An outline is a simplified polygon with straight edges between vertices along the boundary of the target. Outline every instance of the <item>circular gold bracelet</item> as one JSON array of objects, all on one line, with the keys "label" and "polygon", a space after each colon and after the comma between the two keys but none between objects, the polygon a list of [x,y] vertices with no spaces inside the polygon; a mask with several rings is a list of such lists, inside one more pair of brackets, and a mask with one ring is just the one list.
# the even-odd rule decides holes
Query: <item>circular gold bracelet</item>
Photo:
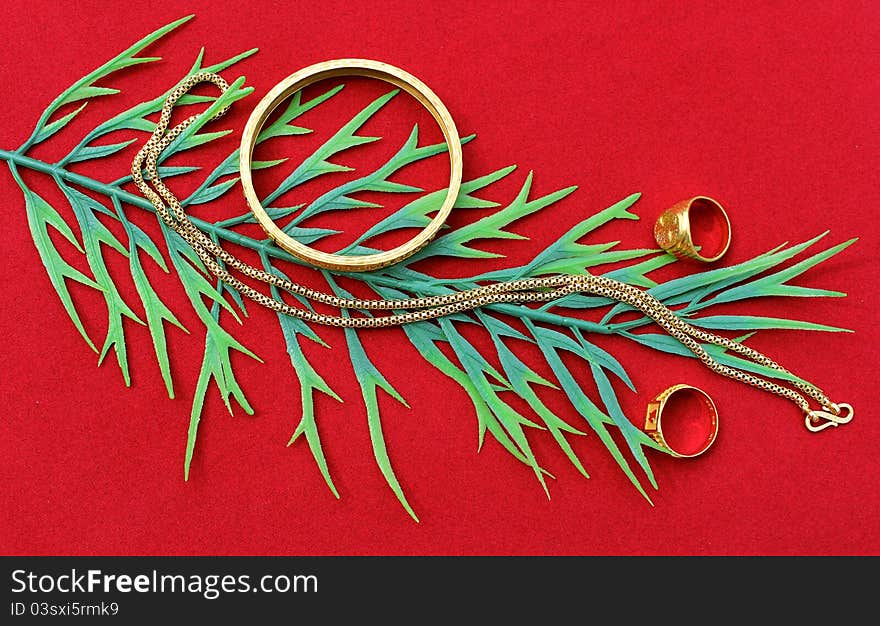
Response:
[{"label": "circular gold bracelet", "polygon": [[[281,247],[303,261],[327,269],[350,272],[374,270],[394,264],[410,256],[430,242],[444,224],[456,201],[462,178],[462,148],[460,138],[452,117],[438,96],[421,81],[407,72],[389,64],[365,59],[340,59],[315,64],[298,71],[281,81],[259,102],[247,121],[242,138],[239,156],[241,182],[247,203],[265,232]],[[276,224],[267,213],[254,189],[252,174],[253,151],[262,127],[275,108],[291,95],[315,82],[341,76],[358,76],[378,79],[401,88],[421,103],[431,114],[439,125],[447,145],[450,159],[450,177],[446,195],[442,205],[425,229],[407,242],[389,250],[367,255],[343,255],[322,252],[299,242]]]}]

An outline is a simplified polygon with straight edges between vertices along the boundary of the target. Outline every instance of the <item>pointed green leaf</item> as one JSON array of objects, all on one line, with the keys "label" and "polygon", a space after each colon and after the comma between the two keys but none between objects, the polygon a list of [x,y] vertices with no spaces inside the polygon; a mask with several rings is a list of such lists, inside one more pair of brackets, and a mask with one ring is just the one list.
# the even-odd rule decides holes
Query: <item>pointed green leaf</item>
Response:
[{"label": "pointed green leaf", "polygon": [[72,152],[68,162],[79,162],[89,160],[103,158],[112,155],[130,145],[136,140],[132,139],[130,140],[111,144],[96,146],[86,146],[76,151]]},{"label": "pointed green leaf", "polygon": [[607,413],[618,428],[626,441],[632,454],[642,468],[652,486],[657,490],[658,486],[652,470],[644,454],[643,447],[647,446],[657,448],[656,443],[643,432],[632,424],[623,413],[611,384],[601,367],[591,363],[590,368],[599,391],[600,396],[607,409]]},{"label": "pointed green leaf", "polygon": [[[51,123],[47,122],[57,110],[66,103],[107,94],[116,90],[101,88],[95,88],[90,91],[94,83],[123,68],[142,63],[158,60],[158,57],[136,57],[137,54],[169,32],[175,29],[194,16],[190,15],[175,21],[154,31],[112,59],[77,81],[58,96],[41,115],[31,136],[18,150],[24,154],[31,146],[44,140],[56,132],[74,117],[82,108],[82,106],[73,113],[68,118],[60,127],[56,124],[65,118],[64,117]],[[52,130],[48,130],[53,124],[57,125]]]},{"label": "pointed green leaf", "polygon": [[702,306],[736,301],[746,298],[775,295],[796,296],[834,296],[845,295],[838,292],[833,292],[796,287],[783,284],[787,281],[798,276],[818,264],[834,256],[854,243],[857,239],[851,239],[800,261],[792,266],[737,287],[729,289],[705,302]]},{"label": "pointed green leaf", "polygon": [[[428,216],[440,208],[446,196],[447,188],[441,190],[427,194],[407,204],[369,229],[354,242],[350,247],[344,251],[348,252],[353,247],[366,241],[379,234],[406,228],[425,228],[432,219]],[[497,205],[497,203],[481,200],[470,195],[476,191],[480,190],[505,177],[515,170],[515,166],[510,166],[498,170],[482,177],[462,183],[454,208],[458,209],[467,208],[489,208]]]},{"label": "pointed green leaf", "polygon": [[405,261],[408,264],[432,256],[450,256],[468,258],[484,258],[500,256],[471,248],[465,244],[477,239],[522,239],[523,237],[505,230],[503,230],[513,222],[548,206],[571,194],[577,187],[569,187],[533,200],[528,200],[534,174],[529,173],[517,197],[506,207],[479,220],[437,238],[420,251]]},{"label": "pointed green leaf", "polygon": [[80,113],[85,107],[87,103],[84,103],[74,110],[52,122],[47,124],[35,132],[33,143],[39,143],[47,139],[62,129]]},{"label": "pointed green leaf", "polygon": [[186,206],[200,204],[204,204],[215,200],[223,195],[233,187],[240,179],[236,177],[204,189],[199,190],[182,202],[182,206]]},{"label": "pointed green leaf", "polygon": [[[523,430],[523,426],[538,427],[535,423],[527,419],[501,399],[486,379],[484,359],[455,329],[450,321],[441,317],[438,321],[446,338],[456,355],[461,365],[474,382],[478,392],[483,398],[497,420],[488,422],[487,427],[494,435],[496,431],[502,429],[516,447],[521,457],[531,468],[549,499],[549,494],[543,474],[546,472],[539,465]],[[503,444],[507,437],[501,438],[495,437]]]},{"label": "pointed green leaf", "polygon": [[833,332],[853,332],[850,330],[811,322],[770,317],[739,315],[719,315],[715,316],[707,316],[696,318],[689,318],[688,322],[697,327],[715,330],[744,330],[767,329],[791,329]]},{"label": "pointed green leaf", "polygon": [[498,356],[506,375],[516,393],[536,412],[566,456],[579,472],[585,477],[589,477],[584,467],[565,437],[563,433],[584,434],[583,432],[573,427],[555,414],[544,404],[531,388],[530,384],[554,385],[540,376],[519,359],[504,343],[498,334],[491,333]]},{"label": "pointed green leaf", "polygon": [[188,480],[200,422],[208,386],[213,379],[228,410],[232,413],[230,397],[234,398],[247,414],[252,415],[253,411],[236,379],[231,360],[231,350],[241,352],[261,362],[259,358],[230,335],[218,322],[221,308],[216,299],[209,311],[199,296],[188,293],[191,303],[206,327],[204,356],[199,376],[194,394],[187,437],[184,465],[184,477]]},{"label": "pointed green leaf", "polygon": [[[387,483],[407,513],[418,523],[419,520],[405,496],[393,469],[387,451],[378,404],[377,389],[381,388],[392,397],[409,409],[409,406],[404,399],[388,381],[367,356],[356,331],[352,328],[346,327],[344,331],[349,351],[349,356],[364,399],[371,441],[376,462]],[[325,272],[325,277],[333,292],[340,297],[351,298],[351,294],[338,286],[336,282]],[[346,318],[350,314],[344,308],[341,313]]]},{"label": "pointed green leaf", "polygon": [[105,212],[105,207],[89,196],[69,187],[60,179],[56,179],[61,190],[69,201],[81,230],[87,262],[104,297],[108,315],[108,326],[105,341],[99,355],[99,365],[112,347],[115,351],[118,363],[126,386],[131,386],[123,321],[126,317],[140,324],[144,324],[123,299],[110,274],[103,255],[102,244],[106,245],[127,256],[128,250],[106,227],[97,217],[96,212]]},{"label": "pointed green leaf", "polygon": [[98,87],[86,85],[76,89],[70,93],[62,100],[61,105],[66,104],[80,100],[107,95],[112,95],[120,92],[118,89]]},{"label": "pointed green leaf", "polygon": [[[293,318],[278,313],[279,321],[294,371],[300,384],[301,394],[302,416],[288,444],[291,445],[304,433],[314,459],[327,485],[336,498],[340,497],[331,477],[316,424],[314,405],[314,392],[319,391],[342,403],[342,400],[315,370],[306,358],[296,337],[300,331]],[[279,297],[276,290],[275,297]]]},{"label": "pointed green leaf", "polygon": [[326,142],[307,158],[271,193],[264,199],[263,203],[266,207],[272,205],[277,198],[293,188],[317,177],[328,173],[347,170],[348,168],[330,163],[328,159],[339,153],[356,146],[377,141],[378,137],[365,137],[356,135],[357,130],[392,98],[400,91],[394,90],[374,100],[346,124]]},{"label": "pointed green leaf", "polygon": [[86,332],[74,304],[66,283],[67,278],[100,291],[101,287],[96,282],[73,267],[63,259],[51,239],[48,231],[49,225],[59,232],[82,252],[83,251],[70,228],[60,215],[48,202],[25,185],[14,164],[10,163],[10,170],[24,195],[26,212],[31,235],[50,280],[64,308],[74,325],[91,349],[98,351]]},{"label": "pointed green leaf", "polygon": [[[311,203],[288,226],[295,226],[316,215],[328,211],[361,207],[381,206],[354,198],[352,194],[369,191],[390,193],[409,192],[421,192],[421,188],[395,183],[387,179],[407,165],[443,152],[447,149],[445,143],[435,144],[418,148],[418,127],[414,126],[413,130],[401,148],[384,164],[366,176],[347,182],[319,197]],[[470,138],[465,138],[465,142]]]},{"label": "pointed green leaf", "polygon": [[[547,341],[545,333],[548,329],[534,325],[531,321],[525,320],[526,325],[535,338],[549,366],[554,373],[572,405],[581,415],[600,439],[626,476],[647,501],[651,501],[620,450],[617,444],[608,431],[606,425],[613,425],[614,421],[606,415],[588,398],[560,358],[555,347]],[[645,443],[651,447],[651,439]]]},{"label": "pointed green leaf", "polygon": [[271,125],[265,126],[258,136],[257,143],[262,142],[274,137],[295,135],[311,133],[310,129],[290,125],[291,122],[313,108],[331,98],[342,90],[345,85],[339,85],[303,104],[301,99],[302,95],[301,90],[291,97],[286,109]]}]

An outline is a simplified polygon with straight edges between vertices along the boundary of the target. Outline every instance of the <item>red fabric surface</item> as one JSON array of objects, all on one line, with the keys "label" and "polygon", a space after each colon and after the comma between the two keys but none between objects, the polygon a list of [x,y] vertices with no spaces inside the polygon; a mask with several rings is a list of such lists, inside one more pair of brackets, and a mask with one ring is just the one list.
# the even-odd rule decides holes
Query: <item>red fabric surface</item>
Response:
[{"label": "red fabric surface", "polygon": [[[466,179],[515,163],[521,170],[480,196],[509,202],[529,170],[535,170],[534,195],[577,184],[580,190],[557,205],[514,226],[531,240],[480,245],[509,254],[505,261],[442,261],[431,268],[450,275],[521,262],[582,218],[638,190],[644,194],[634,209],[643,219],[610,225],[591,235],[590,242],[621,240],[625,247],[652,247],[652,222],[666,206],[700,193],[719,199],[729,209],[735,238],[724,263],[740,262],[786,241],[799,242],[831,229],[821,248],[858,235],[858,244],[794,282],[848,292],[846,299],[791,299],[741,303],[719,311],[792,317],[855,329],[855,334],[762,331],[750,343],[857,409],[851,425],[819,434],[808,433],[795,406],[781,399],[713,375],[692,361],[656,353],[614,337],[596,340],[619,358],[637,385],[637,395],[617,385],[624,410],[637,423],[649,398],[668,385],[685,381],[711,392],[722,419],[716,446],[700,460],[680,461],[647,451],[660,485],[651,506],[635,491],[594,435],[572,440],[593,478],[580,477],[545,432],[532,437],[539,457],[553,474],[548,502],[532,473],[490,439],[477,454],[477,422],[465,393],[420,358],[397,329],[363,335],[364,347],[412,408],[408,409],[379,393],[391,461],[422,523],[410,520],[387,487],[372,457],[364,412],[340,330],[320,329],[332,350],[308,349],[314,364],[346,402],[317,399],[318,420],[340,501],[330,495],[303,441],[284,447],[300,415],[299,391],[273,315],[255,305],[236,335],[266,362],[235,357],[239,380],[257,413],[229,415],[211,388],[189,482],[181,472],[189,411],[203,347],[199,324],[172,278],[161,291],[193,335],[168,330],[177,400],[166,398],[145,328],[126,325],[133,384],[125,389],[112,353],[101,368],[62,310],[31,240],[20,191],[5,166],[0,169],[0,195],[4,209],[2,337],[5,350],[0,429],[0,553],[29,554],[880,554],[880,491],[877,479],[876,375],[878,226],[875,216],[878,128],[880,11],[876,3],[773,3],[746,9],[703,3],[409,3],[188,2],[197,18],[150,50],[165,61],[107,81],[125,93],[90,104],[76,123],[35,152],[47,159],[95,123],[175,82],[203,44],[210,63],[257,45],[261,52],[225,75],[245,74],[257,91],[223,123],[235,133],[189,159],[207,167],[234,148],[250,107],[278,80],[308,63],[350,55],[381,59],[416,73],[442,97],[463,133],[479,133],[465,149]],[[0,38],[0,147],[13,150],[26,138],[41,111],[62,89],[151,30],[183,15],[177,2],[61,3],[35,1],[7,5]],[[401,140],[414,120],[431,126],[413,103],[401,100],[364,130]],[[381,89],[372,84],[340,100],[339,108],[308,119],[319,141]],[[107,317],[97,294],[74,288],[87,328],[100,347]],[[135,146],[110,164],[80,170],[108,181],[124,175]],[[244,208],[237,191],[198,215],[234,215]],[[414,172],[420,181],[443,181],[444,162]],[[305,155],[309,139],[278,148],[294,159]],[[36,189],[53,199],[50,182],[27,174]],[[351,158],[376,165],[381,153],[364,150]],[[681,263],[661,277],[680,275],[694,268]],[[572,410],[556,403],[565,418],[578,421]]]}]

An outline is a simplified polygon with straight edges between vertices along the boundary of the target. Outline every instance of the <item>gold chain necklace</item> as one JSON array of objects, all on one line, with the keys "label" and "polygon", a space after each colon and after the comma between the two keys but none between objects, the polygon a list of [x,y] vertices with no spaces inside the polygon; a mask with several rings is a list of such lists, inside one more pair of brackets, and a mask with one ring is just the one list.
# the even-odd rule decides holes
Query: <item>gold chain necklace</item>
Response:
[{"label": "gold chain necklace", "polygon": [[[439,296],[398,299],[348,299],[317,291],[247,264],[228,252],[197,228],[189,219],[176,196],[164,185],[158,170],[158,161],[163,151],[188,127],[201,117],[195,114],[169,129],[171,114],[177,100],[198,83],[211,82],[224,93],[230,85],[215,73],[201,72],[186,78],[167,97],[154,133],[133,159],[131,174],[139,190],[151,202],[161,219],[190,245],[211,273],[243,295],[272,310],[309,322],[336,327],[381,328],[429,320],[495,303],[548,302],[573,293],[586,293],[622,302],[642,312],[684,345],[712,371],[788,399],[803,411],[807,428],[814,432],[849,422],[853,415],[853,408],[847,403],[835,404],[815,385],[797,380],[785,381],[790,387],[720,363],[711,356],[699,342],[713,344],[732,351],[756,363],[784,373],[790,373],[765,355],[738,342],[703,331],[686,322],[649,293],[631,285],[602,276],[584,275],[559,275],[502,282]],[[342,309],[395,311],[391,315],[375,317],[350,317],[321,314],[268,296],[233,276],[225,267],[233,268],[248,277],[301,297]],[[212,114],[208,121],[226,114],[227,107]],[[812,410],[807,397],[816,401],[821,408]],[[152,186],[143,178],[144,169]]]}]

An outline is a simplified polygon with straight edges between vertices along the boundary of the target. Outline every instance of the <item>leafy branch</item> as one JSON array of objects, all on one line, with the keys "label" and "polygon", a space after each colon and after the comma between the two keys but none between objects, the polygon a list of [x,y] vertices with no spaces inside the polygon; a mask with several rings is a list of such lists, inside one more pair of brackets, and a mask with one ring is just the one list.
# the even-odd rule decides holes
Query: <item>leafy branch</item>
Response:
[{"label": "leafy branch", "polygon": [[[123,319],[148,327],[158,369],[170,398],[174,397],[173,375],[168,356],[169,326],[188,333],[171,308],[181,300],[159,296],[145,263],[175,277],[204,331],[204,351],[190,415],[183,469],[188,479],[207,393],[213,381],[230,413],[234,402],[249,414],[253,412],[233,367],[232,352],[260,358],[235,338],[221,320],[224,312],[240,324],[245,307],[240,294],[213,280],[190,247],[160,221],[162,240],[156,240],[130,218],[130,208],[153,212],[150,202],[130,191],[130,175],[106,182],[74,172],[71,165],[116,157],[155,128],[150,117],[159,111],[170,89],[121,112],[85,133],[73,148],[53,162],[34,158],[29,151],[73,122],[89,101],[118,93],[116,88],[97,85],[123,69],[159,60],[137,55],[187,21],[188,16],[158,29],[66,89],[42,112],[33,131],[17,150],[0,150],[21,192],[32,238],[50,281],[74,327],[102,362],[112,349],[126,385],[131,383]],[[593,432],[638,491],[650,501],[642,481],[658,486],[643,448],[659,448],[624,415],[611,379],[636,390],[622,363],[588,339],[589,333],[617,335],[658,351],[691,357],[691,353],[670,336],[642,330],[651,321],[641,316],[620,321],[629,308],[600,297],[574,294],[538,307],[495,303],[471,314],[409,324],[401,329],[417,355],[461,387],[474,407],[479,448],[489,437],[531,470],[549,498],[548,471],[534,453],[533,438],[545,430],[575,469],[587,478],[589,472],[569,440]],[[443,278],[413,269],[414,263],[439,256],[476,260],[501,256],[472,243],[524,237],[510,230],[519,220],[547,209],[576,191],[572,186],[536,198],[532,191],[533,173],[526,175],[516,196],[505,205],[482,197],[497,182],[515,175],[513,165],[464,182],[454,208],[491,210],[489,214],[443,234],[406,262],[374,272],[341,276],[386,299],[445,294],[489,280],[506,280],[559,273],[577,274],[618,264],[603,274],[644,288],[699,327],[736,332],[783,328],[835,332],[844,330],[807,321],[744,315],[703,314],[714,306],[765,297],[837,297],[839,292],[793,285],[790,281],[849,247],[853,239],[801,258],[826,235],[795,245],[785,244],[742,263],[656,283],[649,274],[675,260],[654,250],[620,248],[620,241],[595,242],[596,231],[611,221],[639,219],[631,210],[639,194],[634,194],[568,228],[525,264],[458,278]],[[426,190],[390,180],[409,165],[445,153],[445,144],[419,146],[418,126],[386,163],[323,194],[308,205],[285,206],[283,199],[302,184],[328,174],[353,169],[343,163],[348,149],[381,140],[357,132],[398,93],[393,90],[371,102],[290,172],[264,200],[268,213],[289,233],[308,245],[338,232],[305,225],[309,218],[325,212],[380,206],[358,198],[360,192],[423,193],[357,237],[344,251],[363,253],[376,236],[400,229],[425,226],[445,195],[445,189]],[[277,314],[277,323],[301,391],[301,413],[288,445],[303,437],[330,491],[339,498],[319,432],[314,396],[318,392],[343,401],[305,355],[302,340],[327,346],[316,330],[301,320]],[[376,465],[406,512],[415,519],[385,442],[377,394],[380,389],[402,404],[409,405],[370,358],[356,329],[344,330],[349,359],[358,379]],[[268,240],[251,238],[238,229],[255,221],[250,213],[216,221],[192,220],[215,240],[255,252],[266,270],[284,277],[298,260]],[[342,84],[308,100],[294,93],[285,110],[260,134],[259,142],[313,132],[296,123],[303,114],[333,99],[345,88]],[[183,202],[186,207],[223,198],[238,183],[236,150],[213,168]],[[164,165],[172,157],[223,138],[230,130],[202,131],[203,122],[191,125],[163,154],[162,177],[190,177],[201,171],[197,165]],[[100,292],[106,308],[107,328],[100,351],[86,330],[68,286],[71,281]],[[23,168],[42,174],[61,191],[69,206],[72,221],[24,181]],[[140,303],[128,303],[107,268],[108,255],[124,256]],[[181,102],[220,108],[251,94],[240,78],[220,97],[188,95]],[[228,70],[255,53],[255,49],[206,66],[202,49],[187,72]],[[599,395],[593,399],[562,359],[565,353],[586,364]],[[747,362],[714,346],[705,346],[719,361],[770,376],[787,376]],[[572,415],[553,412],[537,393],[537,387],[563,394],[573,409]],[[543,377],[517,353],[524,343],[536,346],[552,378]],[[492,341],[489,353],[483,353],[460,332],[464,325],[478,326]],[[89,271],[78,270],[57,248],[52,231],[70,243]],[[328,291],[347,296],[337,276],[323,272]],[[608,309],[598,322],[582,317],[585,310]],[[286,159],[256,162],[254,168],[279,168]],[[122,141],[99,143],[112,132],[133,135]],[[520,319],[522,331],[508,323]],[[514,407],[529,406],[528,415]]]}]

